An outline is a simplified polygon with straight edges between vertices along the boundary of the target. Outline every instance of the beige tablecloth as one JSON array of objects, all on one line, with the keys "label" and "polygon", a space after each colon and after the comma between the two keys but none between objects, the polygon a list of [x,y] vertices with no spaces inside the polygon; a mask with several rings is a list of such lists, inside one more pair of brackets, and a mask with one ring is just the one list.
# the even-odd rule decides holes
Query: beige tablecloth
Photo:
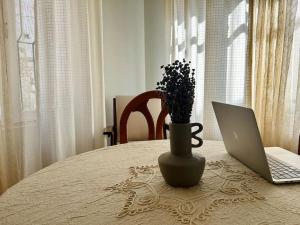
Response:
[{"label": "beige tablecloth", "polygon": [[288,185],[274,185],[270,184],[226,154],[222,142],[205,141],[204,146],[193,151],[202,153],[207,159],[206,169],[201,183],[197,186],[188,189],[180,188],[173,188],[165,184],[157,166],[157,159],[160,154],[169,150],[169,141],[153,141],[147,142],[133,143],[111,147],[82,154],[54,164],[40,171],[25,179],[10,189],[0,197],[0,224],[15,225],[91,225],[114,224],[224,224],[262,225],[273,224],[300,224],[300,184]]}]

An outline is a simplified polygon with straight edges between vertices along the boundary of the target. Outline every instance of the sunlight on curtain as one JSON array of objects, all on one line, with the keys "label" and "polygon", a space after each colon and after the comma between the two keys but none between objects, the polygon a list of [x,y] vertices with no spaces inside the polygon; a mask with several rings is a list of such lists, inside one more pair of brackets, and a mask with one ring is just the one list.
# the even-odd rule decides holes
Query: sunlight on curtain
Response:
[{"label": "sunlight on curtain", "polygon": [[227,48],[227,63],[226,92],[226,101],[232,103],[239,105],[245,105],[246,97],[245,87],[246,81],[246,62],[245,58],[246,54],[246,50],[245,46],[247,38],[247,22],[246,18],[247,12],[247,8],[246,1],[241,1],[235,7],[228,17],[228,33],[227,37],[228,41]]},{"label": "sunlight on curtain", "polygon": [[299,80],[300,74],[300,5],[298,0],[296,16],[295,20],[293,37],[293,41],[291,45],[291,53],[288,72],[287,79],[286,87],[280,87],[285,89],[284,100],[284,109],[283,114],[280,120],[280,124],[278,128],[280,132],[279,132],[278,136],[279,142],[275,143],[272,143],[272,145],[279,145],[287,149],[290,149],[297,153],[298,144],[298,140],[300,133],[300,78]]},{"label": "sunlight on curtain", "polygon": [[251,29],[253,30],[250,44],[251,56],[251,74],[253,81],[253,100],[252,105],[254,109],[260,130],[265,146],[279,146],[296,152],[300,130],[300,93],[299,68],[299,42],[300,40],[299,31],[300,16],[299,3],[297,7],[297,0],[287,0],[261,1],[255,0],[252,7],[253,12],[251,17],[252,23]]},{"label": "sunlight on curtain", "polygon": [[234,104],[243,105],[247,105],[247,101],[248,95],[246,90],[251,87],[249,80],[246,76],[247,30],[247,14],[248,6],[246,0],[221,1],[213,0],[208,1],[204,0],[170,0],[167,4],[168,10],[169,24],[166,25],[171,27],[169,43],[171,47],[170,58],[172,60],[177,59],[181,60],[184,58],[191,61],[191,66],[196,69],[196,94],[192,120],[203,123],[204,128],[203,133],[203,137],[207,139],[221,139],[221,137],[212,107],[211,101],[219,101]]}]

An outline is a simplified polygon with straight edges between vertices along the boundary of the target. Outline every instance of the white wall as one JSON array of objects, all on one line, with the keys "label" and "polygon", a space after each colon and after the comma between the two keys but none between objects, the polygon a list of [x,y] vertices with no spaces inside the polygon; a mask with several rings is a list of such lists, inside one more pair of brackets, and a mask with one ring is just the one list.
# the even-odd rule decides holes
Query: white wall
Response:
[{"label": "white wall", "polygon": [[161,80],[162,72],[160,66],[167,63],[168,58],[166,54],[167,50],[166,42],[165,21],[165,1],[161,0],[144,0],[145,12],[144,10],[145,32],[145,59],[146,81],[146,89],[149,90],[155,89],[157,81]]},{"label": "white wall", "polygon": [[113,98],[117,95],[135,95],[145,91],[145,47],[144,24],[144,1],[140,0],[103,0],[103,22],[104,68],[106,100],[106,106],[107,124],[112,126],[113,122],[112,104]]}]

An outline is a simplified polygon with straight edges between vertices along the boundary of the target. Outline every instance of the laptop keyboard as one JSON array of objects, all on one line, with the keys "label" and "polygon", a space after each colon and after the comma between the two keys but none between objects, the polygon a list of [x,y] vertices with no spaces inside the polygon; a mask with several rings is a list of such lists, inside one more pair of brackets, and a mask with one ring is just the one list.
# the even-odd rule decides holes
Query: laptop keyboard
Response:
[{"label": "laptop keyboard", "polygon": [[278,180],[283,179],[287,179],[300,178],[300,169],[297,168],[277,160],[269,155],[267,155],[268,163],[271,170],[272,176],[273,178]]}]

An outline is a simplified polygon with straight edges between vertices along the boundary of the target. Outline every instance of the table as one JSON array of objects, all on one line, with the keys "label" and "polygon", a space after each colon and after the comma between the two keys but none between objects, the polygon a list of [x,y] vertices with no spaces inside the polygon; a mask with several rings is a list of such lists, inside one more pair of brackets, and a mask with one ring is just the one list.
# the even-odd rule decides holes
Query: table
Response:
[{"label": "table", "polygon": [[[165,184],[157,166],[157,159],[160,154],[169,150],[169,141],[161,141],[138,142],[104,148],[75,156],[54,164],[30,176],[8,190],[0,198],[0,225],[78,225],[127,224],[241,224],[257,225],[300,224],[300,184],[274,185],[269,183],[228,155],[225,151],[223,142],[205,141],[203,147],[194,150],[194,153],[201,152],[207,159],[206,169],[201,183],[197,186],[190,188],[173,188]],[[290,160],[292,164],[299,167],[300,161],[290,153],[279,148],[271,148],[266,151],[276,156]]]}]

